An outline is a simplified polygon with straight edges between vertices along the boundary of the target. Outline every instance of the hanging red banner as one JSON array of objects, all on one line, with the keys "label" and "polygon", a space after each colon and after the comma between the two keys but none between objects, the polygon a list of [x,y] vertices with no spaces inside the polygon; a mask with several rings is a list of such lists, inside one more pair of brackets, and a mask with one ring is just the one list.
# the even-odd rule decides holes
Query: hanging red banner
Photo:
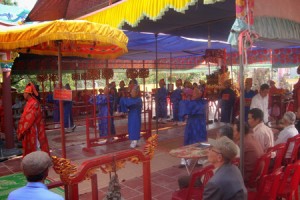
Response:
[{"label": "hanging red banner", "polygon": [[54,89],[53,97],[56,101],[57,100],[72,101],[72,90],[60,89]]}]

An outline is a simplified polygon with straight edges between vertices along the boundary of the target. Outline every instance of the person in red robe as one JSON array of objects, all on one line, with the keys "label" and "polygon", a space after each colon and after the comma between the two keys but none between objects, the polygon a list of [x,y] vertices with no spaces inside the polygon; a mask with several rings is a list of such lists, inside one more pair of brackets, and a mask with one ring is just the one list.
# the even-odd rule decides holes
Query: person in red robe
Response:
[{"label": "person in red robe", "polygon": [[45,132],[45,123],[42,115],[40,103],[39,104],[38,100],[34,97],[38,95],[33,83],[28,83],[24,91],[24,98],[27,102],[25,106],[18,125],[17,134],[18,140],[22,141],[23,149],[23,157],[32,152],[39,150],[46,152],[50,155],[48,141]]}]

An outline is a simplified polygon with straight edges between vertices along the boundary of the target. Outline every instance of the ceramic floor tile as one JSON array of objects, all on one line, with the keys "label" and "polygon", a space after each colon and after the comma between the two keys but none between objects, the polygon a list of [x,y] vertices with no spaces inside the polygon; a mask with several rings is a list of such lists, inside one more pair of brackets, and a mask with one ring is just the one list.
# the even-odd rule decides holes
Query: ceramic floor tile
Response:
[{"label": "ceramic floor tile", "polygon": [[140,195],[126,199],[129,200],[143,200],[144,199],[144,195]]},{"label": "ceramic floor tile", "polygon": [[143,186],[143,179],[141,178],[133,178],[135,179],[127,180],[121,183],[121,185],[124,185],[132,189],[135,189],[141,186],[142,184]]},{"label": "ceramic floor tile", "polygon": [[175,180],[177,181],[170,182],[170,183],[165,185],[164,187],[172,191],[174,191],[178,189],[179,189],[178,182],[177,180],[179,179]]},{"label": "ceramic floor tile", "polygon": [[172,177],[181,175],[186,174],[186,170],[183,168],[179,168],[178,166],[175,166],[162,170],[159,171],[160,174]]},{"label": "ceramic floor tile", "polygon": [[171,177],[164,175],[159,175],[161,176],[157,176],[153,178],[152,179],[152,183],[159,184],[157,185],[163,186],[169,184],[171,182],[173,182],[177,180],[176,178]]},{"label": "ceramic floor tile", "polygon": [[[151,191],[152,197],[154,197],[164,193],[167,191],[171,191],[171,190],[162,186],[152,183],[151,186]],[[143,185],[139,188],[136,189],[142,193],[143,193]]]},{"label": "ceramic floor tile", "polygon": [[154,200],[168,200],[172,199],[172,195],[173,191],[167,191],[163,193],[153,197]]},{"label": "ceramic floor tile", "polygon": [[126,199],[134,197],[139,196],[142,194],[144,194],[139,191],[135,190],[134,190],[127,187],[122,187],[121,189],[121,193],[123,198]]}]

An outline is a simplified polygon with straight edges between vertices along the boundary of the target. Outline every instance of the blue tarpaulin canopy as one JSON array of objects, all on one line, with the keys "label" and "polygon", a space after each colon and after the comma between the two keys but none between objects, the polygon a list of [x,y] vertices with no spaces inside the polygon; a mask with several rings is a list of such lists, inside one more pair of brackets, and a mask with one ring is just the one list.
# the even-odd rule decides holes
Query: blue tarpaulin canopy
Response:
[{"label": "blue tarpaulin canopy", "polygon": [[[173,57],[202,56],[205,54],[205,50],[208,49],[208,41],[204,40],[188,39],[183,37],[164,34],[157,34],[157,46],[158,58],[169,58],[171,52]],[[129,37],[128,48],[129,52],[127,54],[120,57],[117,59],[140,60],[155,60],[156,56],[156,38],[155,34],[151,33],[141,33],[129,31],[123,31]],[[228,53],[231,50],[230,45],[225,42],[219,41],[212,41],[210,48],[217,49],[226,49]]]}]

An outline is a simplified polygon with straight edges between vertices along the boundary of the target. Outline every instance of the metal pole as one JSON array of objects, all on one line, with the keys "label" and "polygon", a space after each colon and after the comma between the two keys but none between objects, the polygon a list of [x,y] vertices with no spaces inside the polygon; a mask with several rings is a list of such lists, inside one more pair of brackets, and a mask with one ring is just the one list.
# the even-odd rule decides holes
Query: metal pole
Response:
[{"label": "metal pole", "polygon": [[[146,100],[145,95],[146,97],[145,82],[145,76],[143,79],[143,92],[144,90],[143,95],[143,104],[144,110],[143,108],[144,116],[144,127],[145,131],[147,129],[146,126]],[[143,70],[145,66],[145,61],[143,59]],[[151,121],[149,120],[153,120],[149,118],[148,120]]]},{"label": "metal pole", "polygon": [[[64,114],[63,101],[61,100],[59,100],[59,104],[60,118],[61,136],[62,148],[62,157],[65,158],[66,158],[66,143],[65,138],[64,121]],[[61,59],[62,55],[61,54],[61,41],[57,41],[58,51],[58,69],[59,85],[59,89],[62,89],[62,74]]]},{"label": "metal pole", "polygon": [[[4,116],[3,118],[5,138],[5,146],[7,149],[11,149],[15,147],[14,142],[13,125],[12,127],[13,121],[12,105],[11,86],[11,70],[5,70],[7,71],[3,71],[3,89],[2,87],[3,95],[3,100],[2,105],[3,103]],[[4,103],[5,101],[5,105],[4,107]]]},{"label": "metal pole", "polygon": [[243,176],[244,174],[244,144],[243,144],[245,132],[245,126],[244,128],[245,120],[245,101],[244,92],[245,94],[244,87],[244,50],[242,47],[242,52],[239,52],[239,56],[240,68],[239,72],[240,78],[240,169]]},{"label": "metal pole", "polygon": [[[230,44],[230,58],[231,72],[231,78],[233,82],[233,67],[232,54],[232,47]],[[226,58],[225,57],[225,59],[226,59]]]},{"label": "metal pole", "polygon": [[[155,107],[156,111],[157,111],[157,107],[158,103],[157,94],[156,96],[158,89],[158,43],[157,39],[158,35],[156,32],[155,37],[155,62],[156,74],[155,78],[156,76],[156,87],[155,102]],[[158,119],[157,112],[156,113],[156,134],[158,134]]]}]

